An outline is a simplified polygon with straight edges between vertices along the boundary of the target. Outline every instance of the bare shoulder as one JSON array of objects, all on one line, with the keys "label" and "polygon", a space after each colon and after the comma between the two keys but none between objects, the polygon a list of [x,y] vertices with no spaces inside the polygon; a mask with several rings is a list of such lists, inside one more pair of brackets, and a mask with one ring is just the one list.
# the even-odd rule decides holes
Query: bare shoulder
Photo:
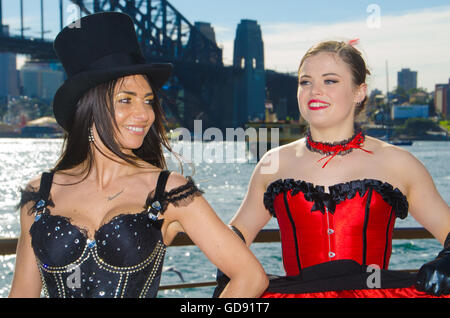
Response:
[{"label": "bare shoulder", "polygon": [[391,176],[395,176],[395,179],[399,181],[407,189],[412,183],[416,183],[420,180],[424,181],[431,179],[428,171],[421,161],[408,151],[402,148],[382,141],[374,138],[369,137],[370,150],[373,150],[376,155],[376,159]]},{"label": "bare shoulder", "polygon": [[406,170],[412,168],[419,168],[424,165],[413,155],[407,150],[372,137],[367,137],[370,150],[374,151],[377,157],[390,166],[396,169]]},{"label": "bare shoulder", "polygon": [[186,185],[189,181],[186,177],[177,172],[173,171],[175,172],[171,172],[168,178],[166,185],[166,191],[170,191],[172,190],[180,187]]},{"label": "bare shoulder", "polygon": [[72,168],[64,170],[59,170],[55,171],[53,178],[53,183],[57,185],[75,184],[80,182],[85,179],[88,171],[84,169],[81,165],[79,165]]},{"label": "bare shoulder", "polygon": [[41,180],[41,174],[35,176],[30,179],[25,188],[25,190],[30,191],[36,191],[39,189]]},{"label": "bare shoulder", "polygon": [[259,176],[263,184],[268,185],[269,183],[283,174],[283,170],[288,169],[292,166],[293,162],[298,162],[304,154],[306,149],[305,145],[304,138],[285,145],[280,146],[270,150],[264,155],[258,163],[255,169],[254,175]]},{"label": "bare shoulder", "polygon": [[288,159],[292,157],[293,156],[297,157],[306,149],[305,138],[302,138],[297,140],[281,146],[275,148],[269,151],[268,154],[277,154],[283,159]]}]

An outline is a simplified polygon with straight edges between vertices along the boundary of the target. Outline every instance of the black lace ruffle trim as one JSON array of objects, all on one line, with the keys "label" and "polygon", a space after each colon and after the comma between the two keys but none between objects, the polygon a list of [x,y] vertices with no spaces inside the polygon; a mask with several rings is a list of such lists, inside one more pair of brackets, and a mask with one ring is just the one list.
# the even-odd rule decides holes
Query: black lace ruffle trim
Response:
[{"label": "black lace ruffle trim", "polygon": [[[188,176],[187,178],[188,182],[183,185],[173,189],[167,192],[164,192],[163,197],[158,199],[162,208],[158,209],[159,213],[162,213],[166,210],[169,203],[173,204],[175,206],[187,206],[193,201],[195,197],[203,195],[204,191],[200,190],[195,184],[194,180]],[[146,202],[146,208],[152,205],[155,201],[155,189],[148,195]]]},{"label": "black lace ruffle trim", "polygon": [[[195,197],[203,195],[204,191],[200,190],[195,184],[194,180],[188,176],[187,178],[188,182],[183,185],[164,193],[162,198],[160,200],[161,208],[159,212],[162,213],[166,210],[169,203],[173,204],[175,206],[186,206],[193,201]],[[45,201],[45,207],[48,206],[53,207],[55,206],[51,198],[42,198],[38,188],[28,188],[26,189],[20,189],[21,195],[20,201],[17,207],[22,208],[26,204],[32,200],[35,204],[30,208],[29,213],[33,213],[37,202],[42,199]],[[144,209],[147,209],[155,201],[154,196],[155,190],[149,192]]]},{"label": "black lace ruffle trim", "polygon": [[372,189],[381,195],[384,201],[393,207],[397,217],[404,220],[408,213],[408,203],[406,198],[398,188],[394,188],[391,184],[373,179],[356,180],[338,184],[329,187],[330,193],[324,193],[324,186],[316,186],[311,183],[299,180],[289,179],[280,179],[271,183],[268,187],[264,195],[264,204],[267,210],[274,216],[276,216],[273,203],[278,194],[290,191],[292,196],[302,192],[306,200],[314,203],[311,211],[320,211],[325,214],[325,206],[332,213],[334,213],[336,205],[345,200],[354,198],[357,192],[363,197],[368,189]]},{"label": "black lace ruffle trim", "polygon": [[38,188],[26,187],[28,188],[22,189],[20,188],[19,190],[21,194],[21,198],[19,203],[17,204],[16,209],[20,209],[29,202],[34,202],[34,205],[30,207],[29,211],[28,209],[28,214],[30,214],[34,212],[36,205],[36,203],[40,201],[40,200],[44,200],[45,203],[43,207],[50,206],[50,207],[54,207],[55,206],[51,198],[43,198]]}]

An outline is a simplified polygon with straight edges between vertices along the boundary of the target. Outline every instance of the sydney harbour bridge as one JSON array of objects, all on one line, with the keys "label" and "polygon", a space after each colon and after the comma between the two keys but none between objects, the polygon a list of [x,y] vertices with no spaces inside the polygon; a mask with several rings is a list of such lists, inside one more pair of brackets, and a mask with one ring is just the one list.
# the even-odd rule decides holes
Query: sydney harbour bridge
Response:
[{"label": "sydney harbour bridge", "polygon": [[[229,127],[241,127],[250,119],[263,116],[268,98],[282,119],[288,116],[292,118],[298,117],[296,97],[296,77],[264,69],[263,43],[250,43],[246,38],[238,39],[239,28],[258,28],[256,21],[242,20],[236,34],[233,66],[225,66],[222,57],[222,49],[215,43],[215,38],[210,36],[201,29],[201,23],[192,23],[167,0],[73,0],[67,1],[59,0],[59,7],[44,7],[46,0],[40,0],[41,11],[34,14],[40,18],[41,37],[26,36],[23,13],[26,2],[20,0],[20,34],[10,35],[3,32],[2,0],[0,0],[0,24],[2,28],[0,35],[0,52],[10,52],[27,55],[31,60],[42,62],[57,62],[51,39],[44,38],[44,14],[51,10],[58,12],[60,30],[66,25],[67,3],[77,8],[79,16],[105,11],[117,11],[126,13],[133,19],[140,44],[146,59],[151,62],[169,62],[175,64],[174,73],[168,84],[164,86],[160,93],[167,116],[171,121],[189,129],[193,128],[194,119],[202,120],[202,128],[215,127],[222,129]],[[248,34],[248,30],[241,30],[243,34]]]}]

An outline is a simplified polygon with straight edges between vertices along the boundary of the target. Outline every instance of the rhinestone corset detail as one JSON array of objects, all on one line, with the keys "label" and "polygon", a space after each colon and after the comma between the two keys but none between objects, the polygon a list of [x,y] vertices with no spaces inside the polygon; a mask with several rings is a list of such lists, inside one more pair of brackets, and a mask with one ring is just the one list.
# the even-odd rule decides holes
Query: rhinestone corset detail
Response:
[{"label": "rhinestone corset detail", "polygon": [[[189,204],[189,198],[203,194],[189,177],[187,184],[168,192],[164,191],[169,172],[162,172],[159,178],[165,174],[165,182],[158,181],[157,189],[150,193],[143,212],[131,214],[121,214],[104,224],[96,231],[92,239],[88,238],[87,231],[72,224],[70,219],[50,212],[47,206],[52,206],[52,201],[48,198],[49,186],[47,194],[39,195],[33,208],[35,220],[30,229],[31,241],[41,276],[44,294],[48,297],[76,298],[81,297],[137,298],[144,297],[156,297],[159,286],[166,247],[163,242],[161,228],[163,221],[158,219],[156,215],[163,214],[170,202],[176,205],[183,199],[183,204]],[[40,191],[45,188],[45,180],[41,181]],[[163,191],[158,191],[158,187],[161,182]],[[50,185],[53,174],[50,178]]]},{"label": "rhinestone corset detail", "polygon": [[166,246],[162,242],[160,227],[160,221],[153,222],[145,212],[133,215],[123,215],[102,226],[95,234],[95,240],[88,239],[83,232],[63,217],[42,212],[30,229],[33,246],[42,278],[44,293],[49,297],[155,297],[158,289]]}]

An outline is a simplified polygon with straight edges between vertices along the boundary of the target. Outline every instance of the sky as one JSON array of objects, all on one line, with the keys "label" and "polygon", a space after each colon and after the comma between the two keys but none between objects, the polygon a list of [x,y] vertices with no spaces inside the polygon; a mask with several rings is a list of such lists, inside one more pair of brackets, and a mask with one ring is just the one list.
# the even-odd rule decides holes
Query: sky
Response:
[{"label": "sky", "polygon": [[[359,37],[360,41],[356,47],[362,51],[372,75],[368,78],[369,89],[379,89],[385,93],[388,84],[391,91],[397,84],[397,72],[406,67],[418,72],[418,86],[432,92],[436,83],[448,83],[450,76],[450,46],[449,42],[450,20],[450,0],[370,0],[347,0],[343,1],[321,0],[312,1],[292,0],[168,0],[191,23],[198,21],[211,23],[216,35],[216,40],[223,49],[224,63],[228,65],[232,64],[233,44],[237,26],[242,19],[256,20],[261,27],[264,44],[265,68],[282,72],[295,73],[302,55],[313,45],[324,40],[348,40]],[[37,26],[40,20],[40,0],[24,0],[25,27],[31,27],[25,31],[26,36],[40,37],[40,28]],[[44,20],[47,39],[53,39],[59,29],[58,0],[44,0]],[[3,0],[3,24],[9,24],[12,32],[17,34],[20,28],[19,17],[19,0]],[[68,0],[64,0],[65,15],[70,16]],[[387,82],[386,69],[389,75]]]},{"label": "sky", "polygon": [[[418,86],[434,92],[435,83],[448,83],[450,76],[450,1],[418,0],[372,1],[356,0],[335,1],[327,0],[310,1],[298,0],[229,0],[225,1],[211,0],[169,0],[190,22],[197,21],[210,22],[215,30],[217,43],[224,48],[224,63],[232,64],[233,43],[237,26],[241,19],[255,19],[261,27],[265,51],[265,68],[284,72],[296,72],[301,58],[312,45],[324,40],[348,40],[359,37],[360,41],[356,47],[362,51],[372,75],[368,79],[369,89],[377,88],[384,92],[388,84],[391,91],[397,84],[397,72],[406,67],[418,72]],[[389,76],[386,81],[386,63]]]}]

